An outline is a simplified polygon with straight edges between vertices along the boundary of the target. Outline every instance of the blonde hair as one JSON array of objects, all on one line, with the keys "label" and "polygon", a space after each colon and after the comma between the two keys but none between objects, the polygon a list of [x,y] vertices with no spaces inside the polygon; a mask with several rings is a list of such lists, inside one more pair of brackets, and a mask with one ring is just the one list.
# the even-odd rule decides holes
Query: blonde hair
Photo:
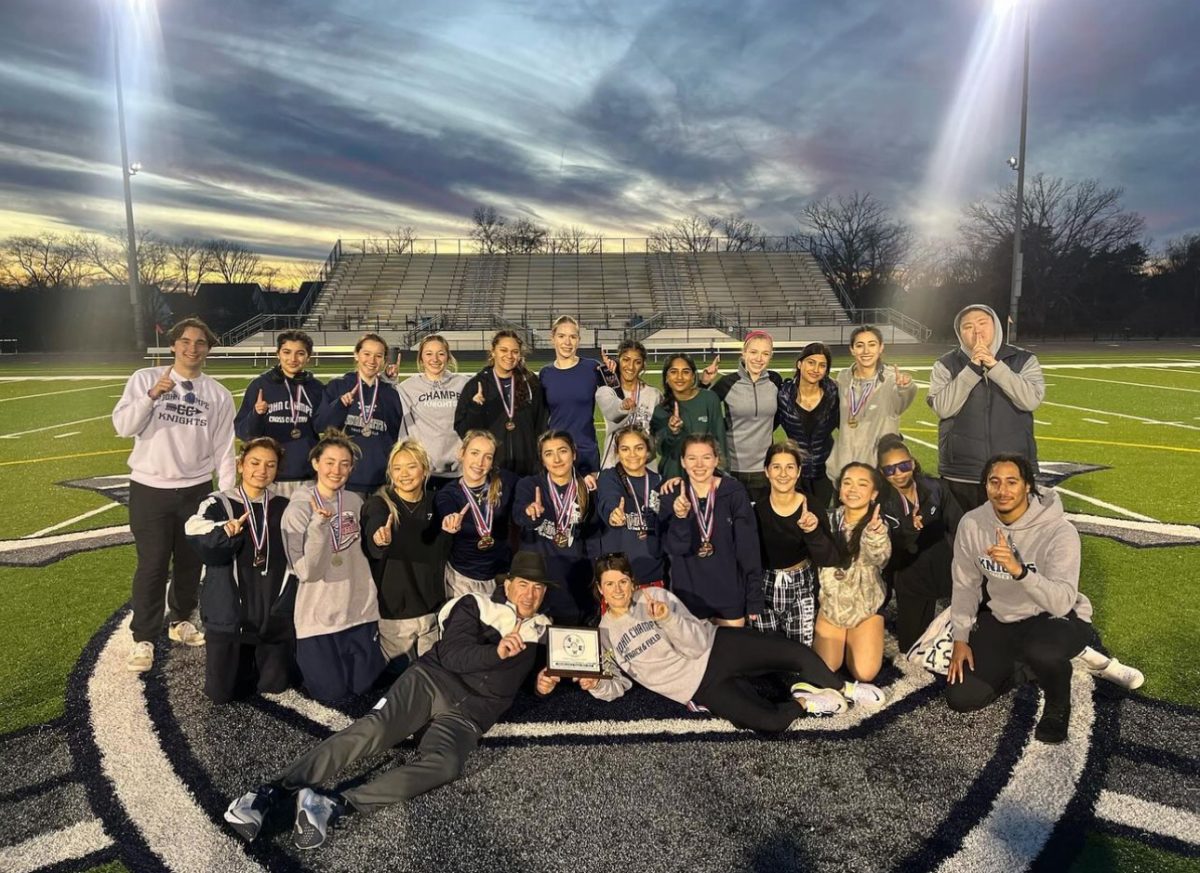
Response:
[{"label": "blonde hair", "polygon": [[424,337],[419,344],[417,351],[417,367],[419,372],[424,373],[425,368],[421,357],[425,346],[431,342],[440,342],[444,347],[447,354],[447,360],[446,369],[452,373],[457,372],[457,361],[451,351],[449,342],[440,334],[431,334]]},{"label": "blonde hair", "polygon": [[[403,452],[408,453],[421,467],[424,474],[423,479],[427,480],[431,471],[431,464],[427,451],[419,441],[410,437],[395,444],[390,453],[386,464],[385,473],[386,484],[378,489],[376,494],[380,496],[388,508],[392,524],[399,525],[400,516],[398,507],[389,494],[389,489],[395,489],[391,468],[396,457]],[[424,491],[424,480],[421,492]]]},{"label": "blonde hair", "polygon": [[488,486],[487,502],[493,506],[497,506],[500,500],[502,484],[495,462],[495,454],[498,450],[498,442],[494,434],[489,431],[481,429],[474,429],[468,431],[463,437],[460,452],[460,458],[464,460],[466,451],[470,443],[476,439],[483,439],[489,443],[493,451],[493,464],[488,476]]},{"label": "blonde hair", "polygon": [[561,315],[552,324],[550,332],[552,336],[562,324],[570,324],[574,326],[579,333],[579,323],[577,319],[569,315]]}]

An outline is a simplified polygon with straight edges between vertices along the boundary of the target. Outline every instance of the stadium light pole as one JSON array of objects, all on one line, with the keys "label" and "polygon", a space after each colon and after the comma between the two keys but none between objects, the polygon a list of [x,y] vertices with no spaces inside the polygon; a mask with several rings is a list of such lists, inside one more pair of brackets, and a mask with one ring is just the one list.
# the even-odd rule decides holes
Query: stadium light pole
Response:
[{"label": "stadium light pole", "polygon": [[127,268],[129,283],[130,302],[133,310],[134,340],[135,349],[139,351],[144,347],[145,335],[143,313],[139,297],[139,281],[131,184],[131,178],[140,170],[140,164],[130,164],[128,153],[120,57],[120,42],[117,24],[117,7],[113,5],[110,16],[113,49],[115,84],[123,182],[127,237]]},{"label": "stadium light pole", "polygon": [[1024,189],[1026,158],[1027,121],[1029,86],[1030,32],[1030,0],[1024,0],[1024,34],[1022,89],[1019,148],[1017,159],[1009,158],[1009,164],[1017,173],[1017,184],[1009,317],[1008,342],[1016,341],[1017,336],[1019,304],[1022,289],[1023,267],[1022,236]]}]

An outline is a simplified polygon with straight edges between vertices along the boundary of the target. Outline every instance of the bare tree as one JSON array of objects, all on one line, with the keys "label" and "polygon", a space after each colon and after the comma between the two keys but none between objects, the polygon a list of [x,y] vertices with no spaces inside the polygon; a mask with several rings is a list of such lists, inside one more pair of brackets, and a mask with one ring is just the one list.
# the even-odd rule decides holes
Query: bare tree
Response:
[{"label": "bare tree", "polygon": [[375,254],[401,254],[412,251],[417,237],[414,227],[410,225],[397,225],[386,232],[384,237],[364,240],[364,252]]},{"label": "bare tree", "polygon": [[548,243],[549,251],[554,252],[586,254],[594,254],[601,250],[603,238],[601,234],[594,233],[578,226],[573,225],[568,227],[561,227],[556,231]]},{"label": "bare tree", "polygon": [[478,243],[481,253],[488,254],[493,254],[503,250],[508,220],[492,206],[479,206],[472,212],[472,222],[467,235]]},{"label": "bare tree", "polygon": [[206,243],[196,238],[184,238],[167,244],[167,248],[170,261],[169,279],[164,289],[194,295],[199,287],[212,270],[212,259]]},{"label": "bare tree", "polygon": [[697,213],[682,219],[678,219],[668,225],[655,228],[648,237],[647,247],[650,252],[704,252],[716,250],[716,240],[714,232],[720,223],[718,218]]},{"label": "bare tree", "polygon": [[507,225],[500,244],[501,249],[508,253],[538,253],[546,250],[549,233],[548,229],[540,226],[525,218],[520,218]]},{"label": "bare tree", "polygon": [[861,307],[878,305],[885,300],[897,269],[911,241],[911,232],[907,224],[893,216],[889,208],[873,198],[869,193],[855,192],[848,197],[827,197],[808,203],[798,217],[800,226],[796,238],[802,247],[816,257],[827,277],[844,291],[854,305]]},{"label": "bare tree", "polygon": [[216,239],[205,242],[205,247],[211,261],[211,271],[218,276],[223,282],[231,284],[244,284],[256,281],[261,272],[262,266],[260,257],[242,245],[225,239]]},{"label": "bare tree", "polygon": [[78,235],[61,237],[53,233],[44,233],[37,235],[13,236],[3,242],[5,269],[13,283],[24,287],[40,289],[55,287],[77,287],[85,283],[90,276],[90,269],[83,250],[83,239]]},{"label": "bare tree", "polygon": [[[128,284],[127,233],[124,229],[115,229],[101,235],[80,236],[80,243],[85,259],[97,275],[115,284]],[[139,284],[145,286],[162,286],[170,284],[172,261],[168,244],[162,240],[151,230],[143,228],[136,233],[135,242]]]},{"label": "bare tree", "polygon": [[741,214],[731,214],[717,219],[717,229],[725,239],[725,247],[727,251],[763,251],[767,249],[767,240],[762,228]]}]

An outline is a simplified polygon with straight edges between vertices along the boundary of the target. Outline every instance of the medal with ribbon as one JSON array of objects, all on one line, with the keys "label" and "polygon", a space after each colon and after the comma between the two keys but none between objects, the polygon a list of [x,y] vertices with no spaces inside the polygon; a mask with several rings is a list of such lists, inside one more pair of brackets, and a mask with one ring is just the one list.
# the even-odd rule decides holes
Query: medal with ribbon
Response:
[{"label": "medal with ribbon", "polygon": [[902,503],[905,515],[912,516],[918,515],[920,510],[919,497],[919,493],[910,504],[903,493],[898,490],[896,491]]},{"label": "medal with ribbon", "polygon": [[[343,559],[339,553],[343,550],[342,527],[342,491],[338,489],[335,499],[329,502],[335,507],[335,513],[329,520],[329,526],[331,547],[334,553],[331,562],[332,566],[339,567],[343,565]],[[313,491],[318,507],[326,510],[329,506],[320,494],[319,489],[314,487]]]},{"label": "medal with ribbon", "polygon": [[[852,428],[858,427],[858,415],[863,409],[867,401],[873,392],[875,385],[875,380],[862,381],[852,378],[849,389],[849,416],[848,425]],[[855,387],[859,383],[861,393],[856,396]]]},{"label": "medal with ribbon", "polygon": [[357,383],[357,391],[360,408],[362,435],[365,438],[370,437],[372,433],[370,426],[377,403],[379,390],[379,382],[375,381],[371,402],[368,407],[365,401],[365,395],[362,378],[360,376]]},{"label": "medal with ribbon", "polygon": [[557,487],[547,474],[548,489],[555,512],[555,533],[553,539],[554,544],[560,548],[565,548],[570,542],[569,532],[572,525],[571,520],[577,495],[577,481],[573,474],[563,493],[560,495]]},{"label": "medal with ribbon", "polygon": [[477,544],[478,550],[486,550],[492,548],[495,542],[492,532],[494,516],[494,507],[481,493],[482,507],[470,487],[459,478],[459,487],[464,495],[474,521],[479,537]]},{"label": "medal with ribbon", "polygon": [[720,479],[714,478],[703,509],[690,481],[688,483],[688,492],[695,510],[696,523],[701,537],[701,544],[697,553],[699,557],[704,558],[711,556],[715,550],[712,540],[715,527],[715,501]]},{"label": "medal with ribbon", "polygon": [[648,533],[646,520],[648,516],[650,500],[650,479],[648,474],[643,474],[643,497],[640,503],[632,482],[628,476],[623,476],[627,492],[630,494],[635,510],[633,514],[626,513],[628,527],[637,531],[638,538],[644,540],[648,538]]},{"label": "medal with ribbon", "polygon": [[243,488],[239,486],[238,492],[246,511],[248,526],[254,551],[253,566],[261,569],[265,573],[267,569],[268,558],[267,525],[267,500],[268,492],[264,490],[261,500],[262,522],[260,526],[256,521],[252,502]]},{"label": "medal with ribbon", "polygon": [[515,409],[515,378],[510,376],[508,380],[509,384],[507,396],[500,379],[493,368],[492,373],[507,419],[505,425],[505,429],[511,431],[515,429],[515,423],[514,419]]},{"label": "medal with ribbon", "polygon": [[312,404],[302,386],[297,383],[294,396],[289,385],[285,380],[285,387],[288,395],[290,416],[292,425],[290,435],[292,439],[298,439],[303,435],[299,425],[300,409],[300,401],[302,397],[311,411]]}]

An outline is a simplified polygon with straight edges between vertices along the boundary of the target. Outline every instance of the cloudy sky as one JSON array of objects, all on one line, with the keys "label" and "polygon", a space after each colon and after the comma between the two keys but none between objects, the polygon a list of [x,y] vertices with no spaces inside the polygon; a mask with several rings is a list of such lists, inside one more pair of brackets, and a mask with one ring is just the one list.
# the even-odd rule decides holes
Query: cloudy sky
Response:
[{"label": "cloudy sky", "polygon": [[[137,222],[165,236],[227,236],[277,257],[323,257],[338,237],[358,237],[411,223],[421,236],[464,236],[470,210],[482,202],[553,227],[576,224],[614,236],[634,236],[691,211],[744,213],[769,231],[788,233],[799,207],[809,198],[867,190],[916,222],[954,214],[961,204],[1013,180],[1003,160],[1018,149],[1021,0],[1001,11],[994,0],[746,0],[737,4],[680,0],[442,0],[324,0],[5,0],[0,7],[0,233],[111,229],[123,223],[109,9],[117,5],[132,154],[145,168],[133,181]],[[1034,0],[1028,168],[1073,179],[1094,177],[1125,189],[1125,206],[1143,213],[1154,241],[1200,230],[1200,6],[1195,0]]]}]

